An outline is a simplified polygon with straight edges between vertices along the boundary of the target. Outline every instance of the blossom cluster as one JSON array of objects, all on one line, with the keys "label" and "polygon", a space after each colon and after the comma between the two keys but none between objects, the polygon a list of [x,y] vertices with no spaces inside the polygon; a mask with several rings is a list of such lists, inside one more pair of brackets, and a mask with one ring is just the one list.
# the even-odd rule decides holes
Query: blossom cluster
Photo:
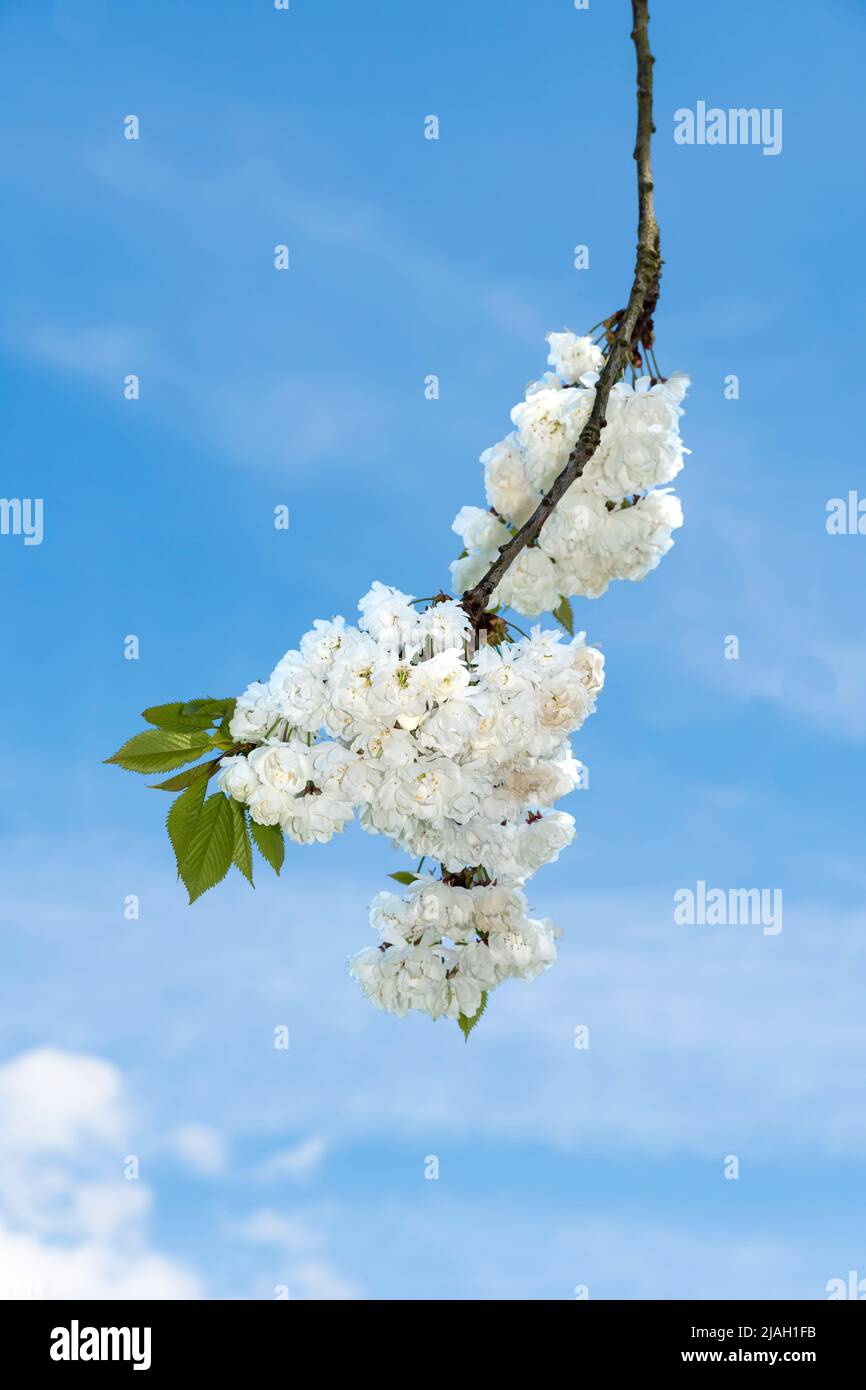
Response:
[{"label": "blossom cluster", "polygon": [[[538,868],[555,859],[574,836],[574,820],[555,804],[584,780],[569,740],[593,710],[604,679],[602,654],[578,637],[537,627],[517,639],[511,625],[497,618],[479,633],[460,603],[443,595],[424,602],[377,581],[359,603],[359,623],[319,620],[278,663],[267,681],[252,683],[236,703],[228,732],[241,751],[223,759],[218,783],[261,826],[277,826],[298,844],[327,841],[356,816],[364,830],[385,835],[420,862],[416,873],[397,874],[407,892],[378,894],[369,914],[379,941],[352,958],[350,971],[365,995],[386,1012],[476,1019],[490,990],[509,978],[532,979],[555,960],[558,927],[530,916],[524,885]],[[688,379],[682,375],[613,386],[599,447],[543,525],[536,544],[526,546],[502,577],[489,605],[530,615],[558,611],[563,597],[601,595],[613,578],[643,579],[670,547],[683,513],[669,485],[684,465],[679,423]],[[453,523],[466,549],[452,567],[453,588],[464,593],[481,578],[565,466],[591,411],[605,355],[591,340],[566,332],[548,335],[550,370],[512,411],[513,433],[482,455],[489,510],[465,505]],[[438,866],[438,877],[421,869],[429,861]]]},{"label": "blossom cluster", "polygon": [[[642,580],[672,546],[672,532],[683,524],[680,502],[668,486],[683,467],[684,448],[678,429],[689,378],[679,373],[661,382],[645,376],[630,385],[623,380],[612,387],[599,446],[543,526],[537,544],[523,550],[501,581],[491,600],[529,616],[556,609],[562,596],[600,597],[613,579]],[[591,340],[567,332],[548,335],[550,371],[527,388],[524,399],[510,412],[514,431],[481,455],[489,510],[464,505],[452,526],[464,542],[464,554],[451,565],[453,588],[464,592],[480,580],[496,558],[499,549],[529,517],[565,465],[590,414],[604,354]]]},{"label": "blossom cluster", "polygon": [[[363,989],[378,1004],[399,1013],[412,1006],[436,1015],[457,1012],[510,974],[531,975],[553,960],[553,927],[527,918],[521,885],[540,866],[555,859],[574,836],[574,819],[554,804],[581,782],[582,765],[572,755],[569,738],[593,711],[603,680],[603,656],[580,635],[568,641],[561,631],[536,629],[521,639],[479,644],[465,610],[454,599],[435,602],[420,612],[411,596],[377,582],[360,602],[359,625],[320,620],[278,663],[268,681],[251,684],[237,702],[229,734],[247,750],[224,759],[218,780],[223,791],[248,807],[252,821],[277,826],[299,844],[328,840],[357,814],[364,830],[385,835],[416,858],[438,862],[445,881],[417,880],[402,907],[379,897],[374,904],[374,926],[385,929],[379,946],[357,958],[353,970]],[[499,927],[481,925],[500,912]]]},{"label": "blossom cluster", "polygon": [[358,953],[351,962],[351,971],[366,996],[384,1010],[404,1017],[412,1008],[436,1017],[473,1018],[481,1007],[483,996],[508,978],[533,979],[556,960],[555,940],[560,930],[548,919],[529,919],[525,894],[520,887],[495,884],[471,887],[453,886],[429,877],[416,879],[404,897],[388,892],[379,893],[371,905],[370,918],[381,942]]}]

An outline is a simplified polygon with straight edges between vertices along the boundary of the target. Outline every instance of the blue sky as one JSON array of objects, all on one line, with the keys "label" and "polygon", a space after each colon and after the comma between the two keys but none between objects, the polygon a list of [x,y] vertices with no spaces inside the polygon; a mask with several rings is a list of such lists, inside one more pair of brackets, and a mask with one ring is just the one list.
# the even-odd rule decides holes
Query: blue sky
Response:
[{"label": "blue sky", "polygon": [[[661,367],[694,376],[683,433],[693,452],[680,481],[687,523],[658,573],[578,606],[578,622],[607,653],[608,686],[575,751],[590,767],[590,788],[572,797],[579,841],[532,882],[532,905],[564,926],[559,965],[532,986],[504,986],[467,1047],[453,1026],[378,1015],[345,976],[346,955],[367,943],[366,904],[403,860],[356,828],[324,848],[290,848],[281,882],[227,883],[190,909],[174,880],[159,795],[100,761],[137,727],[138,710],[159,700],[234,693],[269,669],[317,616],[348,615],[374,578],[426,595],[447,582],[455,510],[483,499],[478,453],[507,432],[509,408],[544,365],[546,331],[586,329],[625,300],[634,242],[632,57],[626,0],[456,5],[254,4],[6,4],[0,10],[8,215],[0,229],[8,294],[0,339],[6,395],[2,495],[44,498],[44,543],[0,536],[4,613],[3,965],[0,990],[0,1279],[28,1278],[46,1290],[254,1297],[571,1298],[580,1284],[594,1297],[823,1297],[826,1280],[866,1269],[863,834],[866,538],[826,534],[826,502],[864,487],[858,392],[859,131],[865,18],[856,0],[770,0],[747,11],[668,0],[655,2],[657,199],[666,265],[657,330]],[[783,890],[784,930],[676,926],[672,894],[697,882]],[[674,144],[674,111],[697,104],[783,109],[783,151]],[[291,270],[273,270],[275,244],[290,246]],[[129,372],[141,375],[141,400],[122,398]],[[290,507],[289,532],[273,530],[275,505]],[[128,113],[141,118],[141,140],[122,138]],[[573,269],[575,244],[590,246],[590,269]],[[440,400],[423,399],[426,374],[440,376]],[[140,637],[140,660],[123,659],[126,634]],[[141,920],[124,921],[123,898],[135,893]],[[290,1027],[289,1052],[272,1048],[277,1025]],[[574,1050],[576,1025],[590,1027],[590,1050]],[[422,138],[429,113],[440,117],[441,139]],[[139,1158],[138,1183],[122,1177],[127,1154]],[[426,1155],[440,1159],[439,1181],[424,1180]],[[740,1158],[739,1181],[722,1176],[728,1154]],[[726,635],[739,637],[740,660],[724,659]]]}]

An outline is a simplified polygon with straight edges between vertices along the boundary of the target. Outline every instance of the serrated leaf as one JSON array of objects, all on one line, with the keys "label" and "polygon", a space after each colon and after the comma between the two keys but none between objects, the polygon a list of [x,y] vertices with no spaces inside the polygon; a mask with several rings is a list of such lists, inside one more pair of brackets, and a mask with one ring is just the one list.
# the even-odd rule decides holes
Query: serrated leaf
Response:
[{"label": "serrated leaf", "polygon": [[237,701],[232,699],[229,703],[229,707],[224,716],[218,728],[218,734],[224,738],[230,740],[230,724],[234,715]]},{"label": "serrated leaf", "polygon": [[172,803],[168,813],[166,824],[176,859],[179,877],[181,875],[181,867],[191,840],[204,801],[207,785],[206,779],[199,779]]},{"label": "serrated leaf", "polygon": [[398,871],[387,875],[401,884],[408,885],[417,880],[419,876],[409,871]]},{"label": "serrated leaf", "polygon": [[153,728],[134,736],[104,762],[144,774],[170,770],[198,760],[202,753],[211,746],[210,738],[205,732],[197,730],[182,732]]},{"label": "serrated leaf", "polygon": [[[205,801],[196,818],[188,844],[180,860],[180,873],[188,892],[190,904],[224,878],[232,862],[234,843],[234,821],[231,802],[222,792],[216,792]],[[188,790],[196,790],[197,784]]]},{"label": "serrated leaf", "polygon": [[246,809],[236,800],[231,800],[231,805],[234,824],[234,841],[232,857],[232,861],[253,887],[253,870],[252,847],[247,821]]},{"label": "serrated leaf", "polygon": [[230,733],[230,726],[237,702],[233,699],[229,702],[229,707],[224,715],[213,736],[215,745],[221,749],[227,751],[235,747],[236,742]]},{"label": "serrated leaf", "polygon": [[221,719],[226,715],[229,705],[234,706],[235,701],[227,698],[217,699],[209,697],[184,702],[181,707],[180,713],[183,718],[196,718],[207,717],[210,723],[217,719]]},{"label": "serrated leaf", "polygon": [[570,601],[567,596],[562,596],[559,605],[552,611],[552,615],[561,625],[570,636],[574,636],[574,622],[572,609]]},{"label": "serrated leaf", "polygon": [[219,769],[221,759],[218,758],[192,767],[160,783],[150,785],[150,789],[159,789],[171,792],[181,790],[189,786],[200,778],[211,778]]},{"label": "serrated leaf", "polygon": [[487,1005],[488,995],[487,991],[483,991],[481,997],[481,1002],[477,1011],[474,1015],[470,1017],[460,1014],[458,1018],[458,1024],[464,1036],[464,1041],[468,1041],[469,1034],[479,1021],[484,1013]]},{"label": "serrated leaf", "polygon": [[258,850],[278,875],[284,862],[285,848],[282,829],[278,826],[266,826],[258,823],[250,817],[250,832]]},{"label": "serrated leaf", "polygon": [[[209,729],[214,717],[203,713],[183,713],[185,706],[184,702],[178,701],[150,707],[142,711],[142,717],[149,723],[160,729],[176,732],[186,732]],[[205,702],[191,702],[200,704]]]}]

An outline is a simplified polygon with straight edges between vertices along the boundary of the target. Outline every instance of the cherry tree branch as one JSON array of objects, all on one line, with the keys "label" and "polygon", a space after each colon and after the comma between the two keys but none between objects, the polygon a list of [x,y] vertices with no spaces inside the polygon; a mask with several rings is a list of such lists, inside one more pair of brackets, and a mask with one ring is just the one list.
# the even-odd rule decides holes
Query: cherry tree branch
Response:
[{"label": "cherry tree branch", "polygon": [[658,300],[661,274],[660,238],[654,210],[651,138],[655,128],[653,122],[653,60],[648,37],[648,0],[632,0],[633,28],[631,36],[635,47],[637,71],[637,132],[634,156],[637,166],[639,216],[635,273],[626,309],[612,319],[617,325],[610,351],[596,387],[595,399],[590,416],[581,432],[565,466],[528,520],[504,547],[484,577],[462,596],[462,605],[477,628],[485,622],[483,616],[494,590],[523,550],[537,538],[546,521],[566,491],[578,479],[597,448],[606,422],[605,413],[611,391],[629,362],[634,362],[639,344],[652,345],[654,311]]}]

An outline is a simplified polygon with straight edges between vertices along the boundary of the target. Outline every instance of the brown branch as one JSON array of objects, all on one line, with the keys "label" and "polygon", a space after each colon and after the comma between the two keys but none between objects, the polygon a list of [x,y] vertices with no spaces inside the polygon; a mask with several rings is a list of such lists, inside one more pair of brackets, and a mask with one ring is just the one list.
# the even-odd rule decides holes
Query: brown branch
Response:
[{"label": "brown branch", "polygon": [[477,628],[494,591],[519,554],[537,538],[550,514],[569,487],[581,476],[588,461],[598,448],[610,393],[628,363],[638,360],[638,345],[652,345],[654,311],[658,300],[661,272],[659,231],[654,214],[651,138],[655,128],[653,122],[653,57],[648,42],[648,0],[632,0],[633,28],[631,36],[634,43],[637,68],[637,132],[634,156],[637,166],[639,213],[635,273],[626,309],[615,317],[617,326],[610,352],[597,384],[594,405],[565,466],[532,515],[505,546],[483,578],[462,596],[462,605]]}]

